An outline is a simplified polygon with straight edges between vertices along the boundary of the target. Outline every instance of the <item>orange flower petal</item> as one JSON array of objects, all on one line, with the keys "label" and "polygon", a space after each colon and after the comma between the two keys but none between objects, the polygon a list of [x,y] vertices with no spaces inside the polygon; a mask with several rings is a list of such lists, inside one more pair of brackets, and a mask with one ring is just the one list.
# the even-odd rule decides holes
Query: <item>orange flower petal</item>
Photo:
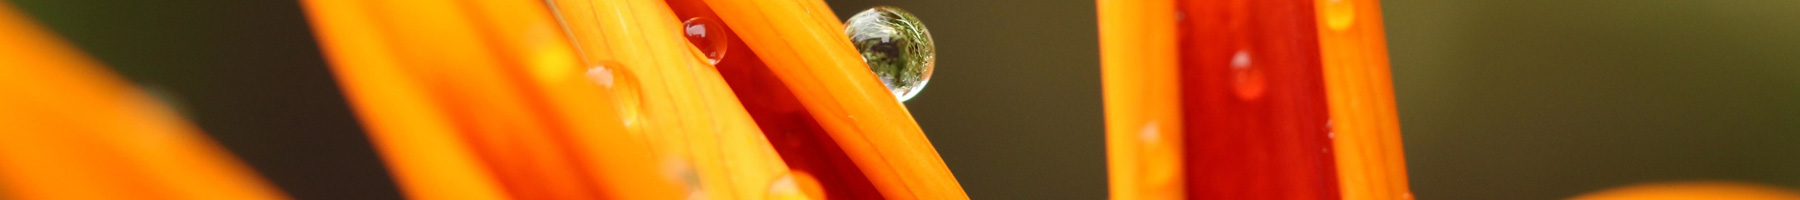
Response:
[{"label": "orange flower petal", "polygon": [[843,28],[822,1],[707,0],[705,1],[789,88],[806,109],[864,173],[877,189],[888,199],[968,199],[961,188],[908,112],[877,79],[873,77],[859,55],[842,33]]},{"label": "orange flower petal", "polygon": [[1382,199],[1412,199],[1408,183],[1392,86],[1378,0],[1315,0],[1324,79],[1334,134],[1333,142],[1342,197],[1347,200]]},{"label": "orange flower petal", "polygon": [[1118,0],[1098,0],[1104,104],[1106,113],[1108,164],[1112,199],[1185,199],[1182,135],[1184,128],[1181,111],[1177,58],[1175,2],[1170,0],[1130,1]]},{"label": "orange flower petal", "polygon": [[[1133,1],[1099,0],[1099,8],[1104,89],[1107,109],[1109,166],[1114,199],[1157,199],[1182,198],[1183,174],[1180,133],[1182,129],[1178,86],[1175,30],[1177,17],[1173,10],[1174,1]],[[1315,4],[1328,106],[1335,138],[1333,142],[1340,193],[1344,199],[1411,199],[1407,183],[1382,30],[1378,2],[1374,0],[1316,0]]]},{"label": "orange flower petal", "polygon": [[659,172],[645,145],[625,131],[610,93],[584,78],[585,70],[546,6],[538,2],[498,1],[376,1],[314,0],[305,2],[336,73],[398,179],[412,199],[672,199],[680,195],[680,188]]},{"label": "orange flower petal", "polygon": [[636,79],[639,115],[643,120],[632,129],[649,142],[654,153],[665,163],[692,167],[672,166],[672,169],[692,168],[697,186],[707,197],[719,199],[759,199],[768,196],[773,182],[789,171],[715,68],[682,36],[681,20],[676,19],[666,2],[651,0],[595,1],[579,0],[560,0],[552,2],[568,34],[572,36],[584,60],[591,66],[614,64],[628,75]]}]

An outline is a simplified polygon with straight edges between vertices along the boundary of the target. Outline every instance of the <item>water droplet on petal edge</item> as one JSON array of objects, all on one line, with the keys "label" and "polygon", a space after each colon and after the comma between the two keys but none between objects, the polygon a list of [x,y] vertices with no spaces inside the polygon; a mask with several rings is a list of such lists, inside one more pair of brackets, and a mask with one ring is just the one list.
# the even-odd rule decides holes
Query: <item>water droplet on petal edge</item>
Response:
[{"label": "water droplet on petal edge", "polygon": [[903,101],[909,100],[920,92],[929,81],[935,62],[935,47],[928,30],[915,16],[903,10],[893,7],[879,6],[858,13],[846,21],[845,33],[860,53],[872,72],[885,84],[898,100]]},{"label": "water droplet on petal edge", "polygon": [[694,17],[683,22],[683,29],[684,35],[692,45],[701,51],[711,64],[718,64],[725,56],[731,36],[730,31],[724,29],[723,24],[709,18],[699,17]]}]

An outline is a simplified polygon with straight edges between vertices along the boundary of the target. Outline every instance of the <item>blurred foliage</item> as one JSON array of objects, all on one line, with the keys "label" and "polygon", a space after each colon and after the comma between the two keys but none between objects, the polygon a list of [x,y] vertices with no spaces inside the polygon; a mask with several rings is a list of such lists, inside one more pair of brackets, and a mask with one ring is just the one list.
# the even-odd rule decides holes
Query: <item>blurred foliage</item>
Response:
[{"label": "blurred foliage", "polygon": [[1670,0],[1615,2],[1611,1],[1489,0],[1450,1],[1384,0],[1398,102],[1414,189],[1421,199],[1553,199],[1640,182],[1687,180],[1735,180],[1767,183],[1792,188],[1800,184],[1800,129],[1800,67],[1800,18],[1800,2],[1771,0],[1674,1]]}]

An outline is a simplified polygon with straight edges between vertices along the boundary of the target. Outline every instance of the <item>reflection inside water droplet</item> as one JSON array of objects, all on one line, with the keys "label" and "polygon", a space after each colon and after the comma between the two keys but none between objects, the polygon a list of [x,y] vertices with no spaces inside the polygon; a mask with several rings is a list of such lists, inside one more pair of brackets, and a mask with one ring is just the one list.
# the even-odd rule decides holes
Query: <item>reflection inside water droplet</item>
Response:
[{"label": "reflection inside water droplet", "polygon": [[621,64],[613,61],[600,61],[599,65],[589,68],[585,75],[608,92],[614,100],[618,112],[621,119],[628,129],[636,127],[636,123],[640,116],[639,110],[641,107],[641,102],[638,82],[635,76],[624,68]]},{"label": "reflection inside water droplet", "polygon": [[872,72],[877,76],[900,101],[908,100],[920,92],[929,81],[935,63],[935,48],[928,30],[915,16],[895,7],[880,6],[863,11],[846,20],[845,32],[859,51]]},{"label": "reflection inside water droplet", "polygon": [[718,64],[725,55],[731,35],[729,31],[723,29],[722,23],[703,17],[694,17],[683,22],[683,28],[684,34],[690,43],[702,52],[711,64]]},{"label": "reflection inside water droplet", "polygon": [[1266,86],[1260,67],[1255,67],[1252,56],[1248,50],[1240,50],[1231,57],[1230,64],[1230,70],[1235,92],[1240,99],[1248,101],[1258,99],[1264,92]]}]

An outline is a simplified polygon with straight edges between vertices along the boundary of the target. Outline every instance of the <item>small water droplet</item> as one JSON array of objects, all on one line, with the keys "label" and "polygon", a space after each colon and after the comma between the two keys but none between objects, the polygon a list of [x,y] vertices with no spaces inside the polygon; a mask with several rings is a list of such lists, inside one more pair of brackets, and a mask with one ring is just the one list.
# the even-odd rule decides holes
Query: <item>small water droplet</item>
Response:
[{"label": "small water droplet", "polygon": [[1332,30],[1341,31],[1348,29],[1355,22],[1355,9],[1353,0],[1323,0],[1327,26]]},{"label": "small water droplet", "polygon": [[1258,99],[1264,93],[1265,87],[1265,82],[1261,69],[1253,64],[1253,58],[1249,51],[1245,50],[1240,50],[1231,57],[1230,64],[1230,69],[1235,92],[1240,99],[1248,101]]},{"label": "small water droplet", "polygon": [[1327,133],[1328,140],[1329,139],[1335,139],[1334,121],[1329,119],[1327,119],[1325,123],[1324,129]]},{"label": "small water droplet", "polygon": [[708,59],[711,64],[718,64],[726,54],[731,35],[729,31],[725,30],[721,23],[711,19],[702,17],[694,17],[683,22],[684,34],[690,43],[702,52]]},{"label": "small water droplet", "polygon": [[1154,191],[1162,191],[1166,192],[1177,191],[1182,180],[1181,176],[1182,164],[1180,138],[1179,134],[1163,134],[1164,130],[1157,121],[1149,121],[1144,125],[1144,129],[1140,136],[1140,157],[1142,164],[1140,177],[1145,188]]},{"label": "small water droplet", "polygon": [[1142,129],[1139,136],[1139,139],[1146,143],[1157,142],[1161,140],[1161,131],[1158,125],[1153,121],[1147,123]]},{"label": "small water droplet", "polygon": [[845,33],[859,51],[872,72],[877,75],[900,102],[908,100],[920,92],[929,81],[935,64],[935,46],[927,28],[913,15],[903,10],[894,7],[880,6],[860,12],[847,20]]},{"label": "small water droplet", "polygon": [[788,174],[778,178],[769,185],[768,190],[767,199],[772,200],[800,200],[823,199],[823,195],[820,190],[821,186],[815,178],[805,172],[799,171],[792,171]]},{"label": "small water droplet", "polygon": [[638,81],[634,75],[621,66],[623,65],[613,61],[600,61],[599,65],[589,68],[585,75],[610,93],[616,104],[619,115],[624,124],[629,128],[635,127],[637,121],[640,117],[641,102]]},{"label": "small water droplet", "polygon": [[690,200],[701,200],[710,199],[704,188],[697,171],[692,163],[683,158],[666,158],[662,163],[662,171],[666,177],[674,181],[679,184],[684,185],[687,195],[685,199]]}]

